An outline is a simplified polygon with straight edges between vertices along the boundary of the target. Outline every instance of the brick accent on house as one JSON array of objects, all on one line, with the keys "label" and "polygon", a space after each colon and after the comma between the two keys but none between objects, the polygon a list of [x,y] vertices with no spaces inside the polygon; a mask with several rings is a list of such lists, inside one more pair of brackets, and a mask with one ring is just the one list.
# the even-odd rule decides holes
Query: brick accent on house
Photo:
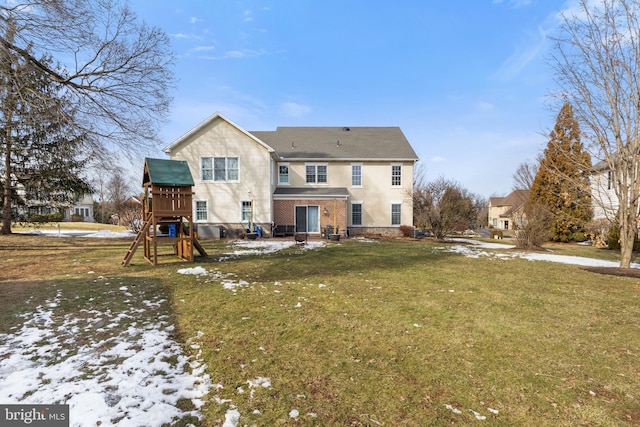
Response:
[{"label": "brick accent on house", "polygon": [[[311,205],[319,207],[320,224],[320,230],[323,230],[325,226],[334,226],[334,199],[330,200],[274,200],[274,221],[276,225],[295,225],[295,206]],[[335,219],[340,234],[344,234],[347,228],[347,200],[337,200],[335,203]]]}]

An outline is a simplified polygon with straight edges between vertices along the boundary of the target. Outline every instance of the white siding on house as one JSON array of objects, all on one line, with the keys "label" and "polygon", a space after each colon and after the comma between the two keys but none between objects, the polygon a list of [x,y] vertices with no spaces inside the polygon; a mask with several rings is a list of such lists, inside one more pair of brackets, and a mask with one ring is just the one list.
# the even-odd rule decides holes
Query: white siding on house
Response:
[{"label": "white siding on house", "polygon": [[[401,225],[413,225],[413,201],[410,195],[413,182],[413,162],[393,163],[395,165],[401,165],[401,186],[392,186],[392,162],[376,161],[362,161],[357,163],[361,168],[361,186],[352,187],[352,162],[336,161],[328,163],[327,173],[327,184],[307,184],[306,179],[306,164],[323,164],[327,163],[299,162],[289,161],[290,187],[342,187],[347,189],[350,200],[368,201],[363,206],[361,227],[392,227],[389,201],[393,200],[402,205]],[[275,177],[276,185],[279,178]],[[349,218],[352,212],[348,212]]]},{"label": "white siding on house", "polygon": [[594,219],[614,219],[619,207],[619,202],[612,185],[608,169],[603,169],[591,175],[591,184]]},{"label": "white siding on house", "polygon": [[[243,222],[240,201],[252,201],[254,223],[271,223],[271,157],[268,149],[258,143],[246,133],[222,118],[217,118],[199,129],[184,140],[170,148],[171,160],[186,160],[195,182],[194,191],[197,200],[206,201],[208,210],[206,223],[215,224],[237,224]],[[238,158],[238,179],[223,181],[203,180],[201,166],[203,158]]]}]

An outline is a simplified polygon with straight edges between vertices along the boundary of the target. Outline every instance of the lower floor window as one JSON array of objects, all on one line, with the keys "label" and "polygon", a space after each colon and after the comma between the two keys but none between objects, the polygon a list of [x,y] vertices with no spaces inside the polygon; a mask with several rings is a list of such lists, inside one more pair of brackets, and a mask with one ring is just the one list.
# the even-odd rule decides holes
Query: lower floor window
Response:
[{"label": "lower floor window", "polygon": [[208,220],[208,210],[207,201],[196,201],[195,203],[195,207],[196,221],[204,221]]},{"label": "lower floor window", "polygon": [[352,207],[351,221],[352,225],[357,226],[362,225],[362,204],[360,203],[352,203],[351,207]]},{"label": "lower floor window", "polygon": [[401,223],[401,204],[392,204],[391,207],[391,224],[394,225],[400,225]]},{"label": "lower floor window", "polygon": [[89,209],[87,208],[75,208],[75,214],[84,217],[88,217],[89,215]]},{"label": "lower floor window", "polygon": [[251,222],[252,218],[252,202],[250,201],[242,201],[242,214],[241,214],[243,223],[244,222]]}]

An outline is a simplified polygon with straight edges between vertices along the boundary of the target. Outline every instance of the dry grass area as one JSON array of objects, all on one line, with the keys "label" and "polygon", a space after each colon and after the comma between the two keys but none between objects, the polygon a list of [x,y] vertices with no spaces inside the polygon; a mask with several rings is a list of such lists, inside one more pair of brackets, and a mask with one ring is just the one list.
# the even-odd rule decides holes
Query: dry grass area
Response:
[{"label": "dry grass area", "polygon": [[[119,266],[129,244],[127,240],[0,236],[0,301],[1,321],[17,322],[14,315],[45,296],[51,283],[74,290],[84,279],[89,287],[95,275],[122,277],[129,282],[158,283],[170,299],[171,318],[177,322],[179,337],[201,336],[204,361],[217,388],[211,390],[202,426],[221,426],[231,408],[240,413],[240,425],[323,425],[374,426],[475,424],[484,416],[488,425],[572,426],[577,425],[640,425],[640,279],[599,274],[574,266],[516,259],[470,258],[442,250],[443,244],[426,241],[344,241],[314,250],[288,249],[268,255],[229,256],[228,241],[204,241],[209,258],[197,258],[197,265],[206,268],[207,275],[184,275],[176,272],[185,265],[172,263],[154,267],[144,262],[138,252],[130,268]],[[581,256],[603,254],[581,247]],[[88,299],[92,290],[86,285],[81,292]]]}]

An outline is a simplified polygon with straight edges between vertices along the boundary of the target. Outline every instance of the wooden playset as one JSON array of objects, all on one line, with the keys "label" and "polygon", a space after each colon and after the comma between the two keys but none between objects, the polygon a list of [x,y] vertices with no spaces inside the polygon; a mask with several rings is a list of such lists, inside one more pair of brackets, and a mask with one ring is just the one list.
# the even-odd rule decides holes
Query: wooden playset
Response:
[{"label": "wooden playset", "polygon": [[[144,242],[144,258],[154,265],[158,265],[158,256],[167,255],[174,255],[187,262],[194,262],[194,246],[202,256],[207,256],[206,252],[195,236],[193,228],[193,206],[192,202],[194,182],[186,162],[182,161],[146,158],[142,183],[145,192],[143,206],[143,222],[141,228],[129,249],[122,262],[122,266],[128,266],[139,245]],[[158,254],[158,248],[171,244],[173,251],[169,254]]]}]

